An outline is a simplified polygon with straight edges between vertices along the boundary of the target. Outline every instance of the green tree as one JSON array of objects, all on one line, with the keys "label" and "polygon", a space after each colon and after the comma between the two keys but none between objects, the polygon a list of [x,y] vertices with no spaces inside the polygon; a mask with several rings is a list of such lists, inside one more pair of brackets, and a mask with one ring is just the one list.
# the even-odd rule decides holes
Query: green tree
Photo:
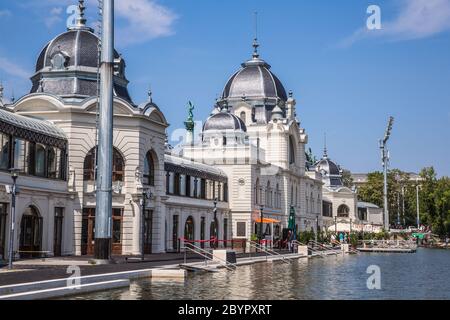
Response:
[{"label": "green tree", "polygon": [[358,193],[359,200],[362,201],[372,203],[378,206],[383,207],[383,173],[379,172],[368,173],[368,179],[367,183],[360,187]]},{"label": "green tree", "polygon": [[352,188],[354,185],[354,180],[353,180],[351,172],[349,170],[343,169],[342,172],[342,181],[344,186],[350,188]]}]

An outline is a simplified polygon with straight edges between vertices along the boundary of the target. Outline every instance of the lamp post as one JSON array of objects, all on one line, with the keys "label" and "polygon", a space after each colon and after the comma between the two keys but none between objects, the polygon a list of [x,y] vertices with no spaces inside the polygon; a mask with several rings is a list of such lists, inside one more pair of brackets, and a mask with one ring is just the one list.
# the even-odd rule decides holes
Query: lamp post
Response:
[{"label": "lamp post", "polygon": [[[141,239],[142,243],[141,254],[141,260],[144,261],[145,259],[145,230],[146,232],[145,225],[146,203],[146,200],[151,198],[151,193],[149,189],[143,189],[142,194],[142,221],[141,226],[142,230]],[[147,232],[151,232],[151,230],[147,230]]]},{"label": "lamp post", "polygon": [[317,214],[316,219],[316,226],[315,239],[316,244],[318,240],[319,224],[319,217]]},{"label": "lamp post", "polygon": [[11,201],[11,221],[10,225],[9,246],[9,262],[8,267],[10,270],[13,268],[14,248],[14,244],[15,222],[15,209],[16,203],[16,183],[18,176],[18,170],[13,168],[10,170],[13,183],[11,191],[12,198]]},{"label": "lamp post", "polygon": [[218,238],[217,231],[217,210],[218,198],[215,198],[214,201],[214,206],[213,210],[214,218],[214,243],[213,245],[214,249],[217,249],[217,236]]},{"label": "lamp post", "polygon": [[337,216],[334,217],[335,231],[335,235],[337,235]]},{"label": "lamp post", "polygon": [[260,239],[260,243],[262,242],[263,238],[263,213],[264,207],[262,204],[260,207],[260,217],[261,221],[260,226],[260,233],[259,237]]},{"label": "lamp post", "polygon": [[100,65],[100,83],[99,110],[99,118],[98,164],[96,187],[96,201],[95,238],[95,246],[94,259],[103,262],[109,262],[111,259],[112,237],[112,180],[113,158],[113,92],[114,70],[114,0],[103,0],[101,5],[102,13],[102,36],[101,43],[102,45]]},{"label": "lamp post", "polygon": [[417,218],[417,228],[420,229],[420,210],[419,195],[419,191],[420,187],[419,183],[419,179],[416,179],[417,184],[416,187],[416,196]]},{"label": "lamp post", "polygon": [[384,207],[384,226],[385,230],[389,231],[389,219],[388,196],[388,183],[387,179],[389,162],[390,158],[388,149],[387,148],[387,143],[390,137],[394,121],[394,117],[390,117],[387,129],[383,140],[380,140],[380,147],[382,155],[383,174],[384,178],[384,187],[383,191]]},{"label": "lamp post", "polygon": [[402,186],[402,208],[403,222],[403,226],[406,226],[405,219],[405,186]]}]

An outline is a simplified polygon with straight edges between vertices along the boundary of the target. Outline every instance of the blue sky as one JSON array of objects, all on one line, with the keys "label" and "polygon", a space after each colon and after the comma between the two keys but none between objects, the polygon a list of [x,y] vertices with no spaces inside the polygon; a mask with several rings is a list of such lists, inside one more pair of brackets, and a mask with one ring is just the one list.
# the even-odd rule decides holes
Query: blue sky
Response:
[{"label": "blue sky", "polygon": [[[450,0],[347,0],[343,1],[321,0],[231,0],[223,1],[201,0],[190,1],[174,0],[116,0],[117,18],[116,46],[127,61],[127,76],[130,81],[130,91],[136,103],[144,101],[150,84],[156,101],[171,123],[171,131],[181,127],[186,115],[186,102],[191,99],[196,105],[195,117],[203,121],[209,114],[216,98],[221,92],[227,80],[251,54],[251,45],[254,32],[253,13],[258,10],[260,49],[261,56],[272,65],[272,71],[281,79],[287,90],[292,90],[297,100],[297,114],[310,139],[309,145],[318,156],[322,155],[324,133],[327,134],[329,154],[338,163],[354,172],[366,172],[380,169],[378,141],[383,135],[389,115],[396,118],[390,146],[391,166],[408,171],[416,171],[425,166],[435,166],[440,175],[450,175]],[[0,77],[5,87],[5,95],[20,97],[29,90],[31,75],[39,52],[46,42],[65,30],[67,16],[66,8],[76,0],[1,0],[0,8]],[[365,31],[368,7],[371,3],[381,7],[382,30]],[[95,20],[95,0],[89,0],[87,14],[90,24]]]}]

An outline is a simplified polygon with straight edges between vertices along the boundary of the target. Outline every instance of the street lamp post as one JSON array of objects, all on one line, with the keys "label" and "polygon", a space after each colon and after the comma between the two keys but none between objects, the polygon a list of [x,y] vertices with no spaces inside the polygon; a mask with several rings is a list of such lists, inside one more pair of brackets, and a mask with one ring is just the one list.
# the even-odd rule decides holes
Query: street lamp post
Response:
[{"label": "street lamp post", "polygon": [[260,234],[259,236],[260,240],[260,244],[262,243],[263,237],[263,212],[264,208],[262,204],[260,207],[260,220],[261,218],[260,225]]},{"label": "street lamp post", "polygon": [[394,121],[394,117],[390,117],[387,129],[383,140],[380,140],[380,147],[382,155],[383,174],[384,178],[384,187],[383,191],[384,207],[384,226],[385,230],[389,231],[389,219],[388,196],[388,178],[387,180],[389,162],[390,158],[388,149],[387,148],[387,143],[390,137]]},{"label": "street lamp post", "polygon": [[217,249],[217,236],[218,238],[217,231],[217,210],[218,198],[215,198],[214,201],[214,206],[213,210],[214,216],[214,238],[215,236],[213,247],[214,245],[214,249]]},{"label": "street lamp post", "polygon": [[[151,198],[151,193],[149,189],[143,189],[142,194],[142,221],[141,226],[142,230],[141,239],[142,243],[141,254],[141,260],[144,261],[145,259],[145,230],[146,232],[145,225],[146,203],[146,200]],[[151,230],[147,230],[147,232],[151,232]]]},{"label": "street lamp post", "polygon": [[316,219],[316,226],[315,239],[316,244],[318,240],[319,224],[319,217],[317,214]]},{"label": "street lamp post", "polygon": [[8,268],[11,269],[13,268],[14,250],[14,245],[15,223],[15,217],[16,195],[16,183],[18,176],[17,170],[15,169],[10,169],[11,175],[13,182],[11,193],[12,197],[11,202],[11,221],[10,226],[9,247],[9,261]]},{"label": "street lamp post", "polygon": [[403,220],[403,224],[404,228],[406,226],[405,215],[405,186],[402,186],[402,210]]},{"label": "street lamp post", "polygon": [[337,216],[334,217],[335,231],[335,235],[337,235]]},{"label": "street lamp post", "polygon": [[417,204],[416,202],[417,212],[417,227],[419,230],[420,226],[420,210],[419,193],[419,188],[420,188],[419,184],[419,180],[417,178],[416,183],[417,181],[416,190],[416,198]]}]

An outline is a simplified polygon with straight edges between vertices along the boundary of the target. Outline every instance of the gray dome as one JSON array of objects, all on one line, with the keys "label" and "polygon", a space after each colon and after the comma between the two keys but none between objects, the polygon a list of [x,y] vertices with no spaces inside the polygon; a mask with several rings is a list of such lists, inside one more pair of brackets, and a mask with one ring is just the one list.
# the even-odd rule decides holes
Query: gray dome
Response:
[{"label": "gray dome", "polygon": [[233,114],[226,112],[220,112],[209,117],[206,121],[203,127],[203,132],[214,130],[230,130],[241,131],[246,132],[247,130],[245,123],[238,117]]},{"label": "gray dome", "polygon": [[316,170],[319,172],[324,171],[329,175],[341,175],[339,167],[333,162],[326,157],[325,157],[319,161],[315,164]]},{"label": "gray dome", "polygon": [[[41,92],[48,93],[67,98],[84,98],[97,95],[98,50],[99,38],[94,34],[92,29],[81,25],[57,36],[44,47],[40,54],[36,64],[36,73],[31,79],[33,83],[31,93]],[[114,82],[114,94],[132,103],[132,101],[127,88],[128,82],[125,76],[125,62],[116,50],[114,56],[116,64]]]},{"label": "gray dome", "polygon": [[332,161],[328,158],[326,148],[322,159],[315,164],[316,171],[322,174],[322,179],[325,185],[325,186],[333,188],[339,188],[343,186],[342,175],[341,171],[338,165],[337,165]]},{"label": "gray dome", "polygon": [[270,70],[271,66],[257,56],[241,65],[243,67],[229,79],[224,89],[222,96],[223,99],[240,99],[243,97],[250,99],[263,99],[267,98],[280,99],[283,101],[287,101],[287,96],[286,91],[281,82]]},{"label": "gray dome", "polygon": [[[98,46],[99,40],[97,36],[88,29],[74,29],[59,35],[47,44],[41,52],[36,65],[36,73],[46,67],[53,68],[52,58],[53,59],[57,53],[63,53],[66,58],[65,66],[67,67],[80,66],[97,68],[98,64]],[[116,58],[120,56],[116,52],[115,54]]]}]

